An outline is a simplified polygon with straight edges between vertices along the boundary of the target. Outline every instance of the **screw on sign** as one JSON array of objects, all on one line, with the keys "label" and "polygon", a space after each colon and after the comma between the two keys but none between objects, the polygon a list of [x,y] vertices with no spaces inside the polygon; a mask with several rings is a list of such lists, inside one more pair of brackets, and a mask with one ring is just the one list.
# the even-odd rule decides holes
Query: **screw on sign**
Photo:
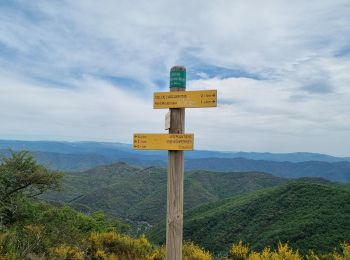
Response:
[{"label": "screw on sign", "polygon": [[166,234],[166,260],[177,260],[182,259],[183,223],[183,201],[184,179],[184,150],[193,150],[194,144],[194,134],[185,134],[185,108],[192,108],[217,107],[217,90],[186,91],[186,68],[182,66],[173,66],[170,71],[170,92],[155,92],[153,105],[154,109],[162,109],[169,108],[170,110],[166,116],[165,130],[169,130],[169,134],[134,134],[133,143],[134,150],[168,150],[168,169],[167,192],[167,211]]}]

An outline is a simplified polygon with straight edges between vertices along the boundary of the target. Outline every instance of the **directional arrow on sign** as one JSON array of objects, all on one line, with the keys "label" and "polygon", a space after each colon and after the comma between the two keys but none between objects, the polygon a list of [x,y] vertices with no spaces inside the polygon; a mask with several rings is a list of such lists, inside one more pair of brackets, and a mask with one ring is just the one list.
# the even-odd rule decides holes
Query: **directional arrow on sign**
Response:
[{"label": "directional arrow on sign", "polygon": [[154,109],[175,108],[192,108],[213,107],[217,107],[217,90],[202,90],[200,91],[188,91],[166,92],[154,92]]},{"label": "directional arrow on sign", "polygon": [[193,150],[193,138],[194,140],[193,134],[145,134],[139,133],[141,134],[134,134],[133,145],[134,150]]}]

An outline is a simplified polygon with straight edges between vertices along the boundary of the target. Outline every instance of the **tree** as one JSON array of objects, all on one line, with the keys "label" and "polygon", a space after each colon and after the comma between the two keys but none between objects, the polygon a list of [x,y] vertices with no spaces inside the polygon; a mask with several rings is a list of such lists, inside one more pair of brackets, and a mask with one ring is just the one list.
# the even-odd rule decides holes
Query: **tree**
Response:
[{"label": "tree", "polygon": [[26,151],[22,151],[20,152],[12,152],[10,157],[2,159],[0,165],[0,222],[4,223],[11,222],[16,212],[19,200],[29,198],[34,198],[48,190],[59,190],[61,186],[61,181],[63,174],[59,172],[49,170],[36,162],[36,161],[30,153]]}]

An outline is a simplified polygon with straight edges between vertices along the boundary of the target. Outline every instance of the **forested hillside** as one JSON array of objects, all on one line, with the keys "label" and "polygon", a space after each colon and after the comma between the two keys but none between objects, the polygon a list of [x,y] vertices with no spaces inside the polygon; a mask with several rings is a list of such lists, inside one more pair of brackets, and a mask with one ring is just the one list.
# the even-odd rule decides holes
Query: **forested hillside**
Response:
[{"label": "forested hillside", "polygon": [[350,182],[350,162],[342,161],[344,162],[333,162],[333,163],[318,161],[310,161],[294,163],[292,162],[278,162],[262,160],[249,160],[241,158],[208,158],[204,159],[194,159],[186,161],[186,167],[188,170],[199,169],[203,169],[213,171],[252,171],[267,172],[277,176],[288,178],[313,177],[321,177],[332,181],[345,182]]},{"label": "forested hillside", "polygon": [[[185,238],[195,241],[204,247],[214,252],[224,251],[233,241],[237,243],[242,240],[250,244],[252,249],[260,250],[267,246],[276,246],[279,241],[289,243],[292,247],[300,249],[304,254],[310,249],[320,252],[330,251],[341,242],[350,240],[350,187],[346,185],[339,185],[323,182],[313,182],[301,180],[287,183],[277,187],[240,195],[227,199],[205,205],[189,212],[185,216],[184,232]],[[158,243],[164,241],[164,226],[159,226],[151,232],[151,238]]]},{"label": "forested hillside", "polygon": [[[134,167],[124,163],[119,163],[111,165],[102,166],[83,172],[78,172],[66,173],[63,182],[63,190],[58,193],[50,193],[43,198],[51,201],[62,202],[70,202],[71,205],[81,208],[83,206],[94,210],[101,209],[105,211],[109,214],[133,221],[141,221],[152,225],[157,223],[165,218],[166,206],[166,170],[162,168],[152,167],[142,168]],[[206,203],[213,202],[244,192],[257,190],[278,185],[287,181],[287,180],[267,174],[251,172],[243,173],[220,173],[204,171],[193,171],[185,174],[185,195],[184,204],[185,210],[192,209]]]}]

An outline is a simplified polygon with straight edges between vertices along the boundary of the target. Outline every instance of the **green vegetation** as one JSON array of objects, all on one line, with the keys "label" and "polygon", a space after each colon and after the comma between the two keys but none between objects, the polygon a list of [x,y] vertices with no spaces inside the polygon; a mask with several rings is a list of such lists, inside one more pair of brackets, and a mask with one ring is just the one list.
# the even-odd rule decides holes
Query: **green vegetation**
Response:
[{"label": "green vegetation", "polygon": [[33,198],[50,189],[60,189],[60,179],[63,177],[61,173],[48,171],[45,167],[38,165],[34,159],[26,152],[21,152],[19,153],[12,153],[12,157],[3,159],[3,162],[0,166],[0,223],[8,224],[13,222],[22,217],[19,215],[18,208],[19,202],[27,198]]},{"label": "green vegetation", "polygon": [[[289,243],[292,247],[297,248],[304,253],[310,249],[320,252],[330,251],[341,242],[350,240],[350,191],[348,187],[324,182],[309,182],[303,180],[299,181],[293,181],[274,188],[240,195],[224,200],[205,205],[187,213],[185,217],[184,231],[186,239],[190,239],[213,252],[225,251],[230,244],[242,240],[248,242],[254,250],[260,250],[267,246],[276,246],[279,241]],[[154,241],[159,243],[164,241],[164,223],[151,231],[151,237]]]},{"label": "green vegetation", "polygon": [[[35,200],[36,196],[50,189],[56,189],[60,187],[61,173],[52,172],[37,164],[31,155],[25,152],[11,154],[10,158],[4,159],[0,165],[0,175],[1,199],[0,210],[1,214],[0,223],[0,260],[25,259],[156,259],[164,259],[164,249],[153,247],[144,236],[133,238],[123,233],[129,228],[116,219],[107,219],[102,212],[96,212],[88,216],[74,210],[68,206],[55,206]],[[193,244],[186,244],[184,248],[184,259],[197,259],[196,254],[204,255],[209,254]]]},{"label": "green vegetation", "polygon": [[252,160],[240,158],[206,158],[202,159],[198,159],[188,160],[186,163],[186,169],[199,169],[213,171],[231,171],[238,172],[253,171],[270,173],[276,176],[287,178],[316,177],[320,177],[330,181],[345,182],[350,182],[350,162],[348,161],[333,162],[333,163],[321,161],[290,162],[286,161],[276,162],[278,161],[256,160]]},{"label": "green vegetation", "polygon": [[[235,176],[237,183],[230,185],[237,190],[234,197],[227,199],[220,199],[230,195],[227,182],[234,174],[223,174],[223,179],[214,183],[215,178],[208,172],[191,172],[188,184],[193,197],[198,192],[210,195],[216,201],[188,212],[188,220],[185,224],[187,237],[196,240],[208,249],[212,247],[213,252],[221,251],[221,256],[213,254],[192,242],[184,242],[183,260],[235,259],[316,259],[350,259],[350,245],[345,242],[337,243],[335,241],[349,240],[349,187],[316,180],[285,183],[279,186],[254,192],[240,194],[244,190],[248,191],[260,189],[271,184],[270,175],[262,177],[258,174],[239,175]],[[0,207],[0,260],[25,259],[126,259],[165,260],[165,246],[153,246],[144,235],[135,237],[125,234],[130,228],[115,218],[107,218],[101,210],[88,215],[77,211],[66,205],[54,206],[39,200],[36,197],[46,191],[61,188],[62,173],[49,171],[40,165],[26,152],[12,154],[10,158],[4,159],[0,165],[1,202]],[[119,164],[123,175],[134,174],[134,168]],[[251,247],[237,240],[241,237],[250,242]],[[239,181],[249,183],[243,188],[238,186]],[[113,175],[113,173],[101,167],[102,172]],[[277,239],[283,242],[288,240],[289,244],[278,243]],[[147,168],[139,171],[147,175]],[[316,254],[323,250],[322,256]],[[282,181],[273,177],[273,181]],[[109,187],[107,178],[105,184]],[[217,187],[223,187],[220,191]]]},{"label": "green vegetation", "polygon": [[[103,209],[107,214],[112,215],[135,222],[147,223],[151,225],[156,224],[165,219],[166,207],[166,169],[154,167],[143,168],[133,167],[123,163],[118,163],[107,166],[101,166],[87,171],[76,173],[67,173],[64,179],[63,191],[48,194],[44,198],[51,201],[66,202],[71,201],[71,205],[78,208],[85,207],[94,210]],[[267,174],[250,172],[248,173],[219,173],[204,171],[193,171],[185,174],[185,199],[184,204],[185,210],[193,209],[199,206],[210,202],[214,202],[240,193],[262,189],[278,185],[287,181],[287,180]]]},{"label": "green vegetation", "polygon": [[312,260],[319,260],[323,259],[328,260],[348,260],[350,257],[350,245],[345,242],[341,244],[341,248],[330,253],[321,254],[317,255],[314,251],[310,250],[306,255],[302,256],[298,250],[293,250],[287,243],[283,244],[279,242],[276,249],[272,250],[270,247],[266,247],[262,250],[260,252],[258,251],[251,250],[249,246],[244,244],[240,241],[239,243],[233,244],[230,250],[228,257],[225,257],[225,259],[243,260],[247,259],[250,260],[271,260],[269,259],[278,260],[299,260],[303,259]]}]

